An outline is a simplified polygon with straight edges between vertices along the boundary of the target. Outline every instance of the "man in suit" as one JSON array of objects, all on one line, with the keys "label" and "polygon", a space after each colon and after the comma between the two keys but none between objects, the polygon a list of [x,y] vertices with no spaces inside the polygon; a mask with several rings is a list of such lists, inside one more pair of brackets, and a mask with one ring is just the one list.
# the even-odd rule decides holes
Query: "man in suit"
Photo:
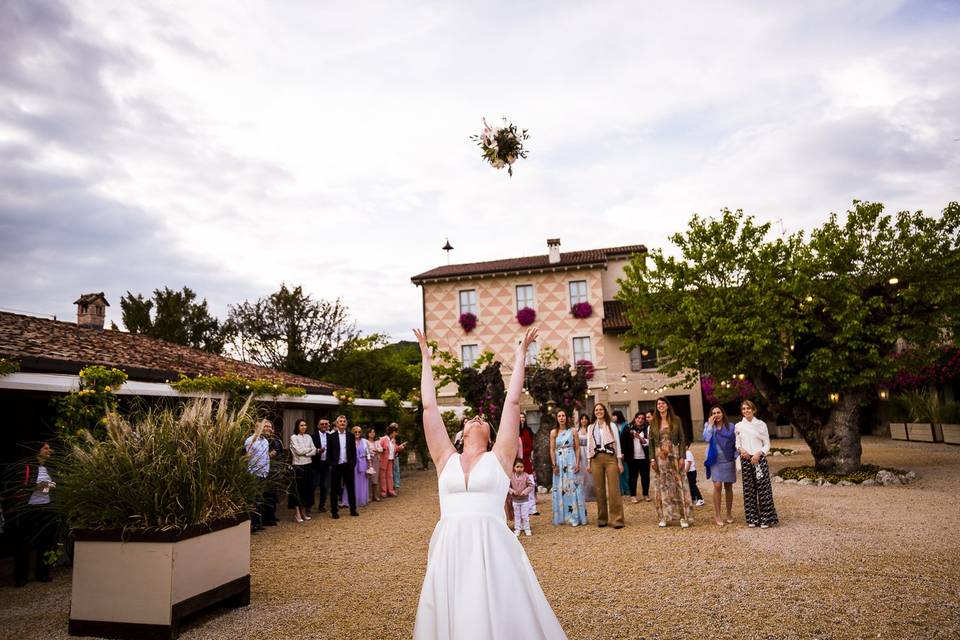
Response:
[{"label": "man in suit", "polygon": [[339,518],[338,507],[342,486],[346,487],[351,516],[358,516],[354,480],[354,469],[357,459],[355,437],[347,431],[347,419],[343,414],[336,418],[336,430],[327,436],[327,461],[330,466],[331,473],[330,502],[331,515],[335,519]]},{"label": "man in suit", "polygon": [[318,422],[317,429],[313,435],[314,445],[318,452],[312,459],[312,467],[315,489],[319,489],[318,502],[318,510],[322,512],[326,511],[326,502],[330,476],[330,465],[328,459],[327,440],[330,435],[330,421],[326,418],[321,418]]}]

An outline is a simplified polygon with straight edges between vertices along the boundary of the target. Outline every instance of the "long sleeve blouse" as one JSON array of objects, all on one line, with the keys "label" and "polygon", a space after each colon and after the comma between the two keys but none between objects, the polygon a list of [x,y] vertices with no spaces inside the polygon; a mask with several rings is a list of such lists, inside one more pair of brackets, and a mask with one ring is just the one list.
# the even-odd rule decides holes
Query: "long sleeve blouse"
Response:
[{"label": "long sleeve blouse", "polygon": [[312,438],[309,434],[296,434],[291,436],[290,441],[290,448],[292,456],[291,464],[299,466],[300,465],[310,464],[317,451]]},{"label": "long sleeve blouse", "polygon": [[743,450],[752,456],[761,451],[765,456],[769,454],[770,446],[770,440],[768,430],[766,423],[761,420],[754,418],[752,421],[742,420],[735,425],[736,439],[736,447],[738,451]]}]

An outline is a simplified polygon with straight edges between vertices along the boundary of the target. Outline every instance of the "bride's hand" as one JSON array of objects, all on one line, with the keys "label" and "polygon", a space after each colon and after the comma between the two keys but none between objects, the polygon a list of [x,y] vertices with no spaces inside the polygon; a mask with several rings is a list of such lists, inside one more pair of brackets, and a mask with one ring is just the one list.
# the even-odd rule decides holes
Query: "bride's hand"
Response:
[{"label": "bride's hand", "polygon": [[413,333],[417,339],[420,349],[422,355],[429,357],[432,355],[430,349],[429,345],[425,336],[419,329],[413,329]]},{"label": "bride's hand", "polygon": [[539,332],[536,327],[527,329],[519,347],[522,352],[526,353],[531,343],[535,342]]}]

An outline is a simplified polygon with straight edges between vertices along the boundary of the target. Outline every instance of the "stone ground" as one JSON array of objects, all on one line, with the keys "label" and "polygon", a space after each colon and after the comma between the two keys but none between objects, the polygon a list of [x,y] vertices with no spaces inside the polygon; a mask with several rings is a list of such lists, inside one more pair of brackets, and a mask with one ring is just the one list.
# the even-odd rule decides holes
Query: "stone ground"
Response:
[{"label": "stone ground", "polygon": [[[960,638],[960,448],[866,438],[863,461],[913,470],[920,476],[912,485],[895,487],[830,487],[774,485],[781,525],[766,531],[745,528],[739,494],[735,502],[735,524],[719,530],[713,523],[707,481],[699,480],[709,506],[696,509],[697,524],[689,530],[657,528],[652,503],[626,504],[626,529],[551,527],[548,496],[541,496],[541,516],[534,519],[534,537],[522,540],[546,594],[570,639],[631,638]],[[404,477],[401,497],[367,507],[359,518],[317,518],[301,526],[289,521],[253,538],[252,601],[248,608],[205,614],[185,625],[183,640],[214,638],[407,638],[411,635],[430,535],[439,513],[434,472],[410,472]],[[54,574],[54,582],[13,589],[7,581],[0,588],[0,638],[65,638],[70,598],[69,573],[63,568]],[[797,448],[802,455],[771,458],[771,468],[812,463],[801,441],[777,441],[775,445]],[[703,445],[697,445],[697,460],[703,460]],[[592,613],[600,602],[605,614]]]}]

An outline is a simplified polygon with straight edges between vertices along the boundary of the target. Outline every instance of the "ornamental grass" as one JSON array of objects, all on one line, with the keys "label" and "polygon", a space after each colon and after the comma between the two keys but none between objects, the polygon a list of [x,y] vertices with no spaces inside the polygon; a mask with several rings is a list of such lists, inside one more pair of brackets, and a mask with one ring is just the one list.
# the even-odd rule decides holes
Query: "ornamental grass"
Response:
[{"label": "ornamental grass", "polygon": [[249,472],[244,442],[256,423],[247,403],[237,411],[229,411],[225,402],[215,403],[207,398],[191,400],[177,407],[148,410],[129,422],[116,414],[107,417],[107,438],[99,442],[88,434],[66,451],[57,464],[58,483],[57,496],[52,504],[72,529],[121,530],[131,532],[180,530],[192,525],[208,525],[220,520],[249,513],[263,482]]}]

